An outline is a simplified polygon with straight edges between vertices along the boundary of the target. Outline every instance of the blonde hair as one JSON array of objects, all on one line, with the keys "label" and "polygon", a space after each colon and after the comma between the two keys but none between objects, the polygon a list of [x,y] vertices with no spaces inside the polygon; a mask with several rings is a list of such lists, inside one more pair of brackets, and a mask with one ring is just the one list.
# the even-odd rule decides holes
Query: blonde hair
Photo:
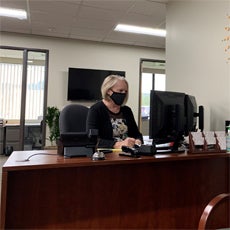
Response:
[{"label": "blonde hair", "polygon": [[[127,85],[127,89],[129,87],[128,83],[124,76],[116,75],[110,75],[106,77],[103,82],[101,86],[101,90],[102,98],[104,98],[106,100],[110,100],[110,98],[108,94],[107,93],[109,89],[110,89],[120,80],[124,81]],[[123,104],[125,104],[127,102],[128,98],[128,91],[127,93]]]}]

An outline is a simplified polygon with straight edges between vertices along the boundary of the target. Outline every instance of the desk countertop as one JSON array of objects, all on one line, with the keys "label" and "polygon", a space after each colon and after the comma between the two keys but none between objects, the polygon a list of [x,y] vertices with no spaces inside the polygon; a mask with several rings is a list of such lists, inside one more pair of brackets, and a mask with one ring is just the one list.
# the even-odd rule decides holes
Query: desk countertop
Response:
[{"label": "desk countertop", "polygon": [[[181,154],[160,154],[153,157],[146,157],[134,158],[119,156],[119,152],[107,153],[105,160],[94,161],[88,157],[65,158],[57,154],[56,150],[43,150],[41,151],[16,151],[12,153],[3,167],[0,225],[1,229],[90,229],[197,229],[198,223],[203,210],[210,200],[218,194],[229,192],[229,176],[230,154],[223,153]],[[220,214],[220,221],[224,221],[224,214]],[[22,161],[31,156],[30,161]]]},{"label": "desk countertop", "polygon": [[169,154],[157,154],[152,157],[150,156],[143,156],[139,158],[132,158],[123,156],[119,156],[119,152],[110,153],[105,155],[105,160],[99,160],[95,161],[88,157],[84,157],[66,158],[64,156],[58,155],[56,150],[38,150],[34,151],[14,151],[3,166],[3,171],[12,171],[29,169],[42,168],[49,168],[72,167],[70,166],[76,167],[93,166],[104,165],[127,164],[147,163],[160,162],[181,161],[196,160],[200,159],[217,158],[221,158],[230,157],[230,154],[226,153],[211,153],[193,154],[183,153],[175,154],[177,153]]}]

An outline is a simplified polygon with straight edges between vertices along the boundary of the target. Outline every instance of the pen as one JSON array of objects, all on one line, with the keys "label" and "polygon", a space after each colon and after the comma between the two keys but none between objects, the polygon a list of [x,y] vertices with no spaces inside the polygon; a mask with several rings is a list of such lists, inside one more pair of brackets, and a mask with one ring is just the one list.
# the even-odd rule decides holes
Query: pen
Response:
[{"label": "pen", "polygon": [[122,150],[120,149],[116,149],[110,148],[112,149],[106,148],[99,148],[96,150],[101,151],[105,151],[118,152],[122,152]]}]

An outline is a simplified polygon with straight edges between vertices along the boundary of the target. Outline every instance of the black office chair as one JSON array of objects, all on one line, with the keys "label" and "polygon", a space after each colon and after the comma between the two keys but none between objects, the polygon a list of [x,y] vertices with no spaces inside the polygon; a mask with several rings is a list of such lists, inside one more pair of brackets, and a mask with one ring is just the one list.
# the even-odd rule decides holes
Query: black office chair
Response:
[{"label": "black office chair", "polygon": [[60,133],[61,134],[69,132],[86,132],[86,121],[89,108],[83,105],[77,104],[70,104],[66,106],[65,106],[60,113],[59,121],[59,125]]},{"label": "black office chair", "polygon": [[58,153],[66,157],[85,156],[90,156],[94,153],[97,140],[97,133],[93,130],[88,131],[86,127],[86,122],[89,108],[83,105],[77,104],[71,104],[64,107],[60,114],[59,119],[59,123],[60,137],[58,147]]}]

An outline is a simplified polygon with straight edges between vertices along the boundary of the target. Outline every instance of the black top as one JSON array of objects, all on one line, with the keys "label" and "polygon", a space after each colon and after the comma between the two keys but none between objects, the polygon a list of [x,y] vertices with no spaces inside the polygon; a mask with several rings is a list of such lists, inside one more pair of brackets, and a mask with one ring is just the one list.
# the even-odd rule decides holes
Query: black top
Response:
[{"label": "black top", "polygon": [[[98,131],[98,135],[99,139],[98,146],[100,148],[113,148],[113,146],[116,141],[113,136],[113,130],[108,109],[102,101],[97,102],[97,103],[90,107],[88,114],[87,121],[87,129],[97,129]],[[133,137],[131,138],[140,139],[143,143],[143,138],[141,133],[140,133],[134,118],[134,116],[131,109],[127,106],[122,106],[120,110],[120,114],[121,112],[124,120],[125,119],[127,124],[128,130],[128,137]]]}]

